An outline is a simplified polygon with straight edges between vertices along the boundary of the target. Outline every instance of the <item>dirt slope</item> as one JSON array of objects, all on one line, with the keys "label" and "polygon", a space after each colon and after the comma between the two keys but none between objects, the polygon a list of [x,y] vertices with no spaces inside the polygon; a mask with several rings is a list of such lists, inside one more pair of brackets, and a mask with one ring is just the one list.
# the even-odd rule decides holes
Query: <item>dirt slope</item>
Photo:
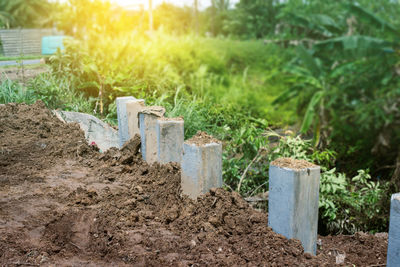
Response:
[{"label": "dirt slope", "polygon": [[336,255],[345,254],[345,265],[365,266],[386,263],[387,238],[362,234],[351,236],[321,237],[321,246],[316,257],[304,254],[299,241],[289,240],[273,232],[267,225],[267,215],[254,210],[236,193],[227,192],[221,189],[214,190],[200,198],[196,202],[181,196],[180,187],[180,170],[178,165],[149,165],[143,162],[138,152],[140,140],[136,138],[120,151],[115,149],[102,154],[85,142],[83,133],[76,124],[63,124],[49,111],[39,102],[31,106],[10,104],[0,108],[0,266],[26,265],[105,266],[111,265],[128,266],[203,266],[207,265],[236,266],[336,266]]}]

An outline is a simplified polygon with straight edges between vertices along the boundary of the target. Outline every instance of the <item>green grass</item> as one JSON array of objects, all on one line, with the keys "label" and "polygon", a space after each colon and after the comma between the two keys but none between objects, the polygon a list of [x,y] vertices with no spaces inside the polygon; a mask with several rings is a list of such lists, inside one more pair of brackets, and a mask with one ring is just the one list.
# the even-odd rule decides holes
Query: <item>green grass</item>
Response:
[{"label": "green grass", "polygon": [[18,83],[14,81],[12,81],[8,79],[5,79],[1,81],[0,86],[0,104],[4,104],[13,102],[14,103],[25,103],[29,104],[33,103],[36,99],[32,91],[24,87]]},{"label": "green grass", "polygon": [[16,56],[10,57],[2,55],[0,55],[0,61],[4,61],[19,60],[23,60],[36,59],[40,59],[45,57],[47,56],[39,55],[30,55]]},{"label": "green grass", "polygon": [[[31,69],[44,68],[44,67],[48,68],[48,66],[44,64],[30,64],[28,65],[24,65],[24,69]],[[21,68],[21,66],[19,65],[9,65],[5,66],[0,66],[0,70],[13,69],[17,68]]]}]

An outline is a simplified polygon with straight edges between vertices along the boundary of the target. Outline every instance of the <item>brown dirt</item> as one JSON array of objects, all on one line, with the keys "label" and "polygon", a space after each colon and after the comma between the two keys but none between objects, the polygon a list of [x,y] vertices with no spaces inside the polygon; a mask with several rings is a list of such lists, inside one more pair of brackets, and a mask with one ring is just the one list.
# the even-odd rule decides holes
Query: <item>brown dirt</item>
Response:
[{"label": "brown dirt", "polygon": [[76,124],[63,124],[39,102],[31,106],[11,104],[0,107],[0,266],[7,266],[54,266],[107,266],[111,265],[126,266],[216,266],[336,266],[336,256],[343,252],[346,256],[343,265],[365,266],[386,263],[387,238],[361,234],[349,236],[321,237],[321,244],[316,257],[304,253],[299,241],[287,239],[273,232],[267,225],[267,214],[258,212],[248,206],[239,194],[216,189],[194,201],[182,196],[180,189],[180,169],[178,165],[172,164],[161,166],[157,164],[147,165],[138,154],[140,142],[136,137],[121,150],[112,149],[103,154],[99,153],[97,148],[86,143],[82,132]]},{"label": "brown dirt", "polygon": [[213,143],[220,143],[222,142],[209,135],[205,132],[199,131],[194,136],[185,142],[185,143],[189,144],[193,144],[201,146],[202,145]]},{"label": "brown dirt", "polygon": [[296,170],[299,170],[309,168],[314,168],[319,166],[304,160],[300,160],[289,158],[279,158],[271,162],[271,166],[272,165],[283,168],[288,168]]}]

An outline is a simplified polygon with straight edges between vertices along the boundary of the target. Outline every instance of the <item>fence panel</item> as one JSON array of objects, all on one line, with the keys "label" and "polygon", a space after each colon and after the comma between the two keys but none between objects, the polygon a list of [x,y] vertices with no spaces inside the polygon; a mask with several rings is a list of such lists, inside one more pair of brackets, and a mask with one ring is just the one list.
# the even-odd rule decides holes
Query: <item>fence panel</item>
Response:
[{"label": "fence panel", "polygon": [[6,29],[4,30],[0,30],[0,36],[1,50],[3,55],[9,57],[24,55],[41,55],[41,45],[43,36],[58,35],[62,35],[63,33],[54,29]]}]

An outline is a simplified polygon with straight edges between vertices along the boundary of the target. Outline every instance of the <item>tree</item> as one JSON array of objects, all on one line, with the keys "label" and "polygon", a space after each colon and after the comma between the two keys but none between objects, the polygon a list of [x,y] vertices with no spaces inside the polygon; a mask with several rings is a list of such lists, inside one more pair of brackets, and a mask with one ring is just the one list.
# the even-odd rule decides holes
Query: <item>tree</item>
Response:
[{"label": "tree", "polygon": [[0,26],[4,28],[8,28],[23,27],[28,28],[46,26],[51,26],[52,22],[49,18],[49,14],[51,13],[51,10],[54,5],[50,4],[47,0],[11,0],[13,1],[5,0],[0,0]]},{"label": "tree", "polygon": [[229,30],[231,33],[249,38],[261,38],[270,34],[274,33],[275,27],[277,23],[277,17],[281,4],[279,0],[241,0],[236,6],[234,10],[230,15],[229,24]]},{"label": "tree", "polygon": [[[357,25],[350,36],[346,32],[336,34],[332,31],[332,37],[315,42],[310,50],[299,46],[297,52],[298,57],[288,65],[287,72],[291,74],[289,80],[289,88],[275,102],[280,103],[293,99],[297,100],[299,113],[304,114],[301,132],[306,133],[313,132],[315,144],[325,147],[329,144],[339,153],[338,161],[343,163],[350,169],[344,170],[349,172],[364,168],[371,168],[376,176],[391,178],[392,183],[399,189],[400,185],[400,126],[400,118],[398,110],[400,103],[400,83],[398,78],[397,67],[400,61],[398,52],[400,47],[399,37],[400,30],[389,22],[377,16],[370,11],[358,5],[347,5],[347,16],[354,16]],[[334,21],[346,20],[346,17],[338,16]]]}]

